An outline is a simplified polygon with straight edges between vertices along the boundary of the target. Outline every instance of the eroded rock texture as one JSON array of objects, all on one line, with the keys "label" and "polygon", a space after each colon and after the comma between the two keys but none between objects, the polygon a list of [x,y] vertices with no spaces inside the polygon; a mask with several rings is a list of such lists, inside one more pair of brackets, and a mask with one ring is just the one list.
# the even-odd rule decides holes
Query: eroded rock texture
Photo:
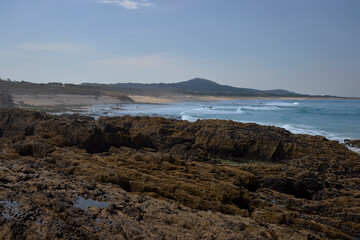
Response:
[{"label": "eroded rock texture", "polygon": [[356,239],[360,237],[360,157],[339,144],[319,136],[293,135],[284,129],[216,120],[205,120],[192,123],[162,118],[138,117],[125,117],[103,118],[96,121],[89,117],[69,115],[61,117],[15,109],[0,109],[0,239]]}]

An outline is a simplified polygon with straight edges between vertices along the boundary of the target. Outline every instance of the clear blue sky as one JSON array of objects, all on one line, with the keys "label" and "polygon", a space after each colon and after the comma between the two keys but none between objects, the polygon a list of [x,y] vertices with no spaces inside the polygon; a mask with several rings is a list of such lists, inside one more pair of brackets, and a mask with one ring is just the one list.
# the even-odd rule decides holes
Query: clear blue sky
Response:
[{"label": "clear blue sky", "polygon": [[360,0],[157,0],[0,0],[0,77],[37,82],[49,82],[53,81],[70,83],[93,82],[113,83],[118,82],[176,82],[198,77],[210,79],[222,84],[259,89],[272,89],[281,88],[302,93],[317,94],[328,94],[346,96],[360,96]]}]

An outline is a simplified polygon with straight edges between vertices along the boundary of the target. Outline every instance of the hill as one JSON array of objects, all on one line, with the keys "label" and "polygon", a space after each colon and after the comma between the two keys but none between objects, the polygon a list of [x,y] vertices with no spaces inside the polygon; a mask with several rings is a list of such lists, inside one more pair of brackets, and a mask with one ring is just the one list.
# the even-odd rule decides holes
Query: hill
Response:
[{"label": "hill", "polygon": [[84,86],[90,86],[101,89],[120,89],[123,91],[131,93],[146,93],[150,92],[155,93],[161,93],[165,91],[170,92],[185,94],[207,95],[220,96],[240,96],[263,97],[308,97],[308,95],[299,94],[285,90],[280,89],[272,90],[260,90],[248,88],[239,88],[226,85],[222,85],[210,80],[199,78],[195,78],[190,80],[176,83],[154,83],[150,84],[132,83],[103,84],[85,83],[81,84]]},{"label": "hill", "polygon": [[50,111],[49,107],[56,111],[68,109],[64,106],[80,106],[98,104],[107,104],[111,103],[116,104],[126,102],[132,102],[133,100],[124,95],[119,92],[108,92],[92,87],[73,84],[66,84],[53,82],[44,84],[33,83],[24,81],[18,82],[19,81],[4,80],[0,79],[0,107],[7,107],[16,106],[26,108],[34,109],[35,106],[37,110],[43,110]]},{"label": "hill", "polygon": [[0,80],[0,106],[16,106],[29,107],[40,106],[44,107],[55,106],[80,106],[98,104],[117,104],[126,102],[159,103],[193,101],[203,101],[226,100],[241,97],[264,97],[275,98],[279,97],[290,98],[328,98],[333,96],[315,96],[300,94],[281,89],[269,90],[260,90],[248,88],[241,88],[220,84],[210,80],[199,78],[195,78],[190,80],[174,83],[154,83],[150,84],[136,83],[126,83],[106,84],[96,83],[66,84],[54,82],[46,83],[33,83],[24,81]]},{"label": "hill", "polygon": [[95,95],[99,95],[101,94],[99,90],[97,90],[79,85],[73,84],[66,84],[54,82],[46,83],[35,83],[24,81],[11,81],[10,79],[6,80],[0,79],[0,93],[17,94],[72,94],[89,95],[87,94]]}]

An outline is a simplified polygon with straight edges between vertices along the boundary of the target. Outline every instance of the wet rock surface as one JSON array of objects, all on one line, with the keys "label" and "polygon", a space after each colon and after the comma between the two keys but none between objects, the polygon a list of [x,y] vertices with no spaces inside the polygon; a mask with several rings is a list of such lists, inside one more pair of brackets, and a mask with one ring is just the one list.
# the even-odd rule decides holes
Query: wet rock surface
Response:
[{"label": "wet rock surface", "polygon": [[352,140],[346,139],[345,141],[345,145],[346,144],[352,147],[360,148],[360,140]]},{"label": "wet rock surface", "polygon": [[192,123],[162,118],[138,117],[121,117],[94,119],[77,115],[54,116],[36,112],[2,108],[0,115],[0,239],[317,239],[355,239],[360,237],[360,156],[337,143],[318,136],[294,135],[284,129],[216,120],[205,120]]}]

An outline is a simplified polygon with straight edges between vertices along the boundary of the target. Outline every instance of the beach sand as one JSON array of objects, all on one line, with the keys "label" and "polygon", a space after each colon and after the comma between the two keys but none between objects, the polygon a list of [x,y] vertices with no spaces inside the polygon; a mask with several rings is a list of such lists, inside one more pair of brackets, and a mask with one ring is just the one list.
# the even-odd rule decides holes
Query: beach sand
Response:
[{"label": "beach sand", "polygon": [[[163,96],[155,96],[135,95],[129,95],[129,97],[138,103],[155,103],[161,104],[177,102],[204,102],[217,101],[234,100],[255,99],[271,99],[271,97],[247,97],[219,96],[197,95],[185,95]],[[304,98],[285,98],[277,97],[273,99],[306,99]]]},{"label": "beach sand", "polygon": [[82,95],[60,94],[34,94],[20,95],[14,94],[13,99],[14,103],[21,106],[35,106],[39,107],[46,106],[79,106],[83,105],[106,104],[115,104],[122,103],[122,101],[114,97],[103,95],[104,96],[86,95]]},{"label": "beach sand", "polygon": [[100,96],[93,95],[67,94],[13,94],[12,98],[15,105],[26,107],[42,107],[69,106],[67,107],[76,106],[87,106],[101,104],[118,104],[131,101],[132,100],[138,103],[145,103],[162,104],[178,102],[200,102],[217,101],[234,100],[257,99],[286,99],[297,100],[308,99],[306,98],[273,97],[245,97],[223,96],[195,95],[182,95],[178,94],[170,96],[168,95],[155,96],[143,95],[133,95],[115,94],[111,92],[107,92]]}]

